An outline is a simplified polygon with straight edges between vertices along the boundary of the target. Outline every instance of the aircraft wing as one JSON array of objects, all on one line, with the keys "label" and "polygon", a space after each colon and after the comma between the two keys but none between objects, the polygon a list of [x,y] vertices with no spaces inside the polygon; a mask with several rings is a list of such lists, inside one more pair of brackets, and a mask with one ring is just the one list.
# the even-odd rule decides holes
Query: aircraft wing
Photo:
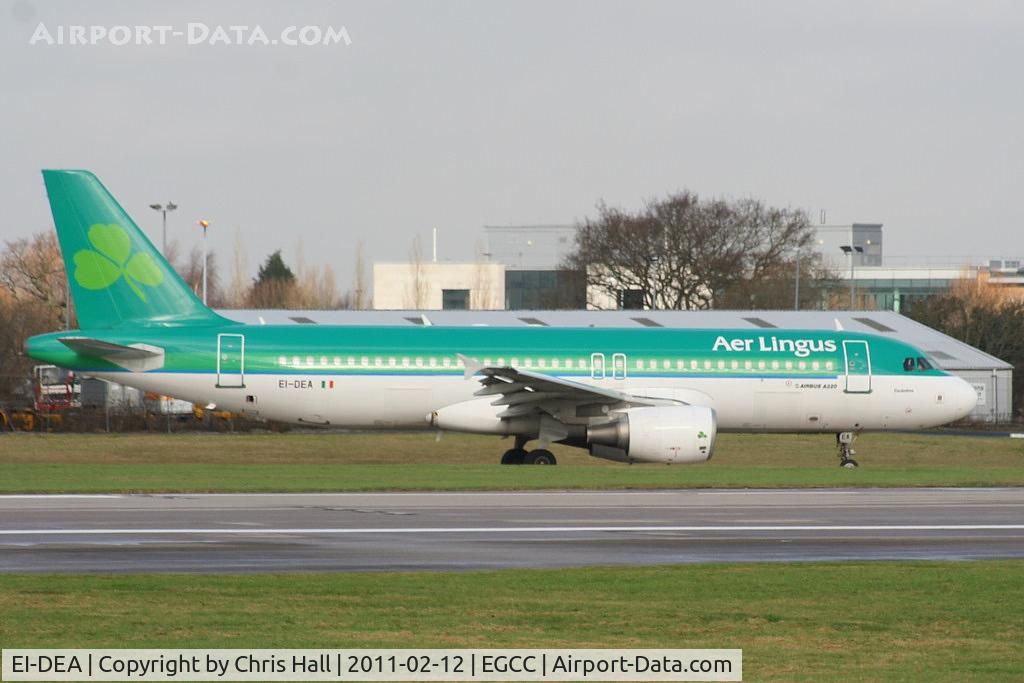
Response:
[{"label": "aircraft wing", "polygon": [[59,341],[80,355],[105,360],[129,370],[138,372],[156,369],[163,367],[164,361],[164,349],[144,344],[124,345],[89,337],[61,337]]},{"label": "aircraft wing", "polygon": [[[639,397],[613,389],[585,384],[562,378],[512,367],[486,366],[464,356],[459,356],[464,364],[466,377],[476,377],[483,386],[473,394],[480,397],[495,396],[492,406],[508,406],[497,417],[508,418],[537,413],[546,413],[564,422],[578,422],[576,418],[595,417],[608,412],[612,408],[621,409],[633,407],[660,405],[679,405],[679,402],[662,399]],[[577,408],[585,405],[593,407],[593,415],[581,414]]]}]

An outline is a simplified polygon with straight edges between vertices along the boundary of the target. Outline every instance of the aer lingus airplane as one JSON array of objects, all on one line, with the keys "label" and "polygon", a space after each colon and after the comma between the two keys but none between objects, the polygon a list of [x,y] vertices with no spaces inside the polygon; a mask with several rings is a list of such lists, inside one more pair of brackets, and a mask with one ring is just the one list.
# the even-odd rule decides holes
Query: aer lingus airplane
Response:
[{"label": "aer lingus airplane", "polygon": [[[502,463],[555,464],[547,445],[556,442],[587,449],[594,456],[625,462],[690,463],[710,459],[718,431],[836,434],[842,465],[853,468],[850,445],[855,434],[865,430],[915,429],[940,425],[969,415],[977,396],[970,384],[933,366],[922,351],[894,339],[840,331],[773,330],[760,333],[719,330],[443,327],[307,326],[246,325],[222,318],[201,303],[94,175],[85,171],[49,170],[43,173],[81,330],[34,336],[26,345],[31,357],[106,380],[262,418],[309,425],[361,428],[433,428],[514,437],[516,445],[502,456]],[[525,445],[536,439],[540,447],[527,451]]]}]

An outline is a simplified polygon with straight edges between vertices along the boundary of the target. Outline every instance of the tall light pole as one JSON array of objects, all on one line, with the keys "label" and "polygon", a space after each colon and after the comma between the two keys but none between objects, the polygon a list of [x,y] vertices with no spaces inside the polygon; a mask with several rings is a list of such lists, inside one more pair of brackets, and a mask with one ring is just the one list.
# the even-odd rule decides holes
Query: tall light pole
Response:
[{"label": "tall light pole", "polygon": [[166,239],[167,213],[175,210],[179,207],[172,202],[168,202],[164,205],[158,204],[151,204],[149,208],[162,212],[162,246],[161,253],[166,257]]},{"label": "tall light pole", "polygon": [[202,239],[203,248],[202,293],[202,301],[205,306],[207,302],[207,242],[206,240],[207,232],[210,222],[206,219],[197,221],[203,230],[203,241]]},{"label": "tall light pole", "polygon": [[856,293],[854,275],[854,253],[863,254],[864,250],[862,246],[850,245],[843,245],[839,248],[850,257],[850,306],[851,310],[855,309],[855,291]]}]

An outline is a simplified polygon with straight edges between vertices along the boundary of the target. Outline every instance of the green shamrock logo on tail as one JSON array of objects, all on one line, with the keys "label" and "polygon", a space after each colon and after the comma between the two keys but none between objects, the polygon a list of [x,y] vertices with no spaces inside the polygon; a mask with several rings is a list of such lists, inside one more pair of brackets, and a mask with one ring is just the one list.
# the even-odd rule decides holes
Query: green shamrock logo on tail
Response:
[{"label": "green shamrock logo on tail", "polygon": [[97,290],[109,288],[122,277],[135,294],[144,302],[148,300],[142,286],[154,287],[161,284],[164,276],[154,259],[147,253],[138,252],[132,255],[132,245],[127,231],[118,224],[95,224],[89,227],[88,240],[95,249],[83,249],[74,254],[75,280],[86,289]]}]

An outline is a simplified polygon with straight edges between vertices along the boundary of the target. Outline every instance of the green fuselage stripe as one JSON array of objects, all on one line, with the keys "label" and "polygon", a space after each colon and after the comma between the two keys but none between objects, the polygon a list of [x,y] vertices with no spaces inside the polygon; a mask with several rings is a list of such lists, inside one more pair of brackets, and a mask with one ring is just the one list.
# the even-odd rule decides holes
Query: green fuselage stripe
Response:
[{"label": "green fuselage stripe", "polygon": [[771,334],[749,334],[735,330],[684,330],[562,328],[484,328],[320,326],[229,326],[137,327],[84,333],[56,333],[33,338],[28,346],[32,356],[40,360],[80,370],[121,370],[119,366],[100,359],[80,356],[58,341],[61,336],[89,336],[120,345],[145,344],[165,349],[163,372],[206,373],[217,370],[219,357],[221,371],[262,374],[399,375],[460,375],[459,354],[484,365],[507,365],[548,374],[565,376],[644,377],[833,377],[846,372],[849,355],[851,373],[874,374],[945,375],[938,368],[905,370],[907,359],[923,358],[924,353],[901,341],[875,335],[844,332],[773,330]]}]

